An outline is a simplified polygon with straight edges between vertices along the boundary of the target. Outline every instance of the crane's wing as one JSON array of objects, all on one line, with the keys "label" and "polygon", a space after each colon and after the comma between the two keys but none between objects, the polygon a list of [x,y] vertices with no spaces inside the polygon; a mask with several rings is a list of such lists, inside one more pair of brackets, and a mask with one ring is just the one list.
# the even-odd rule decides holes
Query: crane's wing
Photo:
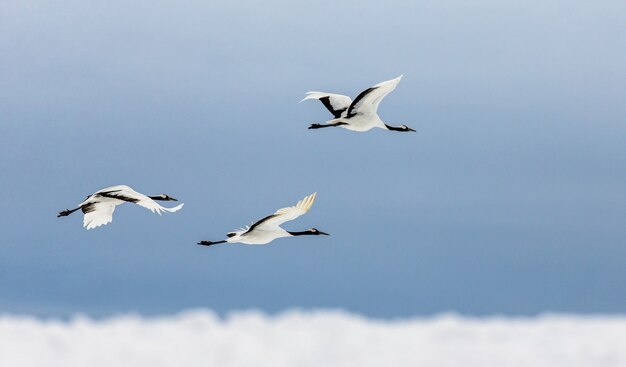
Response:
[{"label": "crane's wing", "polygon": [[285,222],[293,220],[304,214],[310,209],[314,202],[316,197],[316,192],[299,201],[295,206],[287,207],[279,209],[273,214],[266,217],[258,221],[248,228],[246,232],[241,235],[244,235],[256,229],[261,230],[273,230]]},{"label": "crane's wing", "polygon": [[110,223],[115,209],[115,204],[108,202],[94,202],[88,204],[81,207],[83,214],[84,212],[83,225],[87,230],[95,228]]},{"label": "crane's wing", "polygon": [[105,191],[103,190],[97,193],[99,196],[117,199],[128,202],[134,203],[160,215],[163,211],[172,213],[181,209],[184,204],[181,204],[172,208],[163,207],[147,196],[138,192],[127,186],[119,186],[114,188],[116,189]]},{"label": "crane's wing", "polygon": [[376,114],[378,106],[383,98],[389,93],[395,89],[402,77],[402,75],[392,80],[382,82],[360,93],[350,105],[347,111],[347,118],[357,115],[367,115]]},{"label": "crane's wing", "polygon": [[183,207],[184,203],[182,203],[174,207],[170,208],[164,207],[160,205],[153,200],[148,197],[145,198],[136,202],[137,205],[141,206],[150,210],[154,213],[161,215],[162,212],[166,212],[173,213],[179,210]]},{"label": "crane's wing", "polygon": [[343,95],[328,93],[324,92],[310,91],[312,92],[307,92],[305,98],[300,101],[301,102],[308,99],[316,99],[320,100],[325,107],[331,112],[335,118],[339,118],[348,108],[352,102],[351,98],[347,96]]},{"label": "crane's wing", "polygon": [[103,189],[97,192],[92,196],[97,197],[101,197],[121,200],[126,202],[135,203],[139,202],[145,195],[139,193],[127,186],[116,186],[107,189]]}]

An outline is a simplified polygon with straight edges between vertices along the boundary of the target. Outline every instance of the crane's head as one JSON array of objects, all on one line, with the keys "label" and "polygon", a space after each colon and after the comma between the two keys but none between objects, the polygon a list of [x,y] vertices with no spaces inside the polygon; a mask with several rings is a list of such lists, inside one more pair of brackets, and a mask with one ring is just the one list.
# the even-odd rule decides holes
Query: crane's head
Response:
[{"label": "crane's head", "polygon": [[167,201],[178,201],[178,200],[165,194],[161,194],[156,196],[151,196],[150,198],[154,200]]},{"label": "crane's head", "polygon": [[317,230],[319,229],[313,228],[311,228],[307,231],[311,233],[311,235],[328,235],[330,234]]}]

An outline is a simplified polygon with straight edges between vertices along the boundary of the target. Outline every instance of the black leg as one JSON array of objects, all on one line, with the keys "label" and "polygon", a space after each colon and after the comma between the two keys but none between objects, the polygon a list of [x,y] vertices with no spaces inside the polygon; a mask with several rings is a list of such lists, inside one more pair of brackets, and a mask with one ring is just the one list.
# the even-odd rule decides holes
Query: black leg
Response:
[{"label": "black leg", "polygon": [[67,209],[58,213],[57,217],[61,217],[70,215],[71,214],[81,208],[79,207],[71,210]]},{"label": "black leg", "polygon": [[315,124],[311,124],[308,129],[319,129],[321,128],[330,127],[334,125],[324,125],[316,123]]},{"label": "black leg", "polygon": [[308,129],[316,129],[330,127],[334,127],[342,125],[347,125],[347,123],[343,122],[336,122],[338,123],[328,124],[322,124],[314,123],[316,124],[311,124]]},{"label": "black leg", "polygon": [[228,242],[226,240],[211,242],[213,241],[207,241],[203,240],[199,242],[198,241],[197,245],[210,246],[216,244]]}]

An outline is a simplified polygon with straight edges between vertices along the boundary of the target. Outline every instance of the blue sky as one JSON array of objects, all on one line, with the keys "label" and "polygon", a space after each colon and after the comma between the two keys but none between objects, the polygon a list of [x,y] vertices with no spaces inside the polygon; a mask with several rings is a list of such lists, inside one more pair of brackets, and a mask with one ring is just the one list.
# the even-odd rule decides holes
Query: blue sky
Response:
[{"label": "blue sky", "polygon": [[[623,313],[626,308],[626,225],[626,105],[625,4],[617,1],[437,2],[390,1],[366,6],[357,1],[207,3],[202,1],[107,3],[4,1],[0,10],[0,185],[5,194],[0,251],[0,312],[65,315],[80,311],[97,316],[128,311],[155,314],[202,306],[221,312],[255,307],[271,313],[288,308],[342,308],[372,316],[393,317],[455,311],[467,314],[533,314],[545,311],[588,313]],[[376,131],[360,134],[338,129],[306,130],[309,123],[326,121],[330,115],[318,102],[297,103],[308,90],[324,90],[355,96],[362,89],[404,73],[404,79],[378,110],[388,124],[404,123],[418,130],[417,135]],[[110,226],[84,231],[79,215],[56,219],[56,212],[75,205],[96,189],[125,183],[146,194],[168,193],[186,203],[182,211],[159,218],[140,207],[120,206]],[[267,246],[195,247],[199,239],[221,239],[225,233],[289,205],[316,190],[319,196],[310,213],[284,226],[291,231],[316,227],[332,236],[279,240]]]}]

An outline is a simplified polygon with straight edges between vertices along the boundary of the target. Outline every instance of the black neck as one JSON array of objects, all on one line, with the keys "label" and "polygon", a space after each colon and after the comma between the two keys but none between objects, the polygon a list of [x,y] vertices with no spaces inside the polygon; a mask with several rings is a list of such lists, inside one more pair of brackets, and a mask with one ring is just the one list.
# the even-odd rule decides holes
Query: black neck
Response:
[{"label": "black neck", "polygon": [[148,196],[150,199],[155,200],[166,201],[166,199],[165,199],[160,196]]},{"label": "black neck", "polygon": [[399,131],[407,131],[404,128],[400,127],[396,127],[385,124],[385,126],[386,126],[388,130]]},{"label": "black neck", "polygon": [[315,235],[318,234],[310,231],[295,232],[287,231],[290,235],[294,236],[309,235]]}]

